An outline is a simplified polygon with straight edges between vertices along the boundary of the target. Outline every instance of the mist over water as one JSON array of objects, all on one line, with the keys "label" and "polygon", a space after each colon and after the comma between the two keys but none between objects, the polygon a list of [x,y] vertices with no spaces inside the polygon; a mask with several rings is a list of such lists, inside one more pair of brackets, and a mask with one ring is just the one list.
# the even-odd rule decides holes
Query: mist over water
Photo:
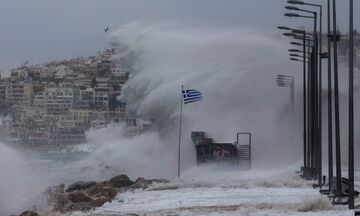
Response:
[{"label": "mist over water", "polygon": [[255,169],[277,168],[296,163],[301,159],[302,113],[301,92],[296,92],[296,107],[293,114],[289,108],[290,89],[277,87],[275,83],[276,74],[286,74],[295,76],[301,81],[301,74],[292,74],[294,65],[287,62],[286,44],[278,38],[255,29],[235,28],[212,29],[208,28],[180,28],[162,24],[149,26],[133,23],[119,28],[111,37],[110,41],[117,51],[114,60],[125,70],[130,72],[130,78],[123,89],[123,95],[120,99],[126,101],[132,114],[154,122],[154,131],[130,138],[123,135],[123,126],[110,125],[106,128],[88,131],[88,144],[76,147],[70,152],[50,153],[46,155],[18,152],[0,144],[0,215],[17,212],[29,207],[33,202],[48,185],[84,180],[103,180],[120,173],[127,173],[132,179],[141,176],[147,178],[163,178],[174,179],[177,175],[177,161],[178,127],[181,86],[197,89],[203,93],[204,99],[196,103],[185,105],[183,110],[182,171],[193,170],[189,173],[197,173],[192,169],[196,163],[194,147],[190,139],[190,132],[196,130],[206,131],[209,136],[220,142],[233,142],[236,138],[236,132],[251,132],[253,137],[253,165]]}]

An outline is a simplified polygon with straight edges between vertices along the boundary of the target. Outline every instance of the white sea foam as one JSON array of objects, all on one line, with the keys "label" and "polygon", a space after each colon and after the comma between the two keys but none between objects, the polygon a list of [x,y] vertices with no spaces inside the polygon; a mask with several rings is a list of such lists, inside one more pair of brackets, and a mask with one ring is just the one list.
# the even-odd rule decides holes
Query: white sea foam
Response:
[{"label": "white sea foam", "polygon": [[[297,182],[302,182],[299,176],[289,173],[292,168],[282,170],[254,171],[247,172],[225,171],[213,170],[212,175],[217,175],[217,179],[198,180],[204,178],[204,174],[199,167],[199,175],[194,174],[193,178],[182,179],[168,183],[162,183],[154,185],[148,189],[131,191],[118,195],[114,201],[103,206],[95,210],[85,213],[75,212],[72,216],[83,215],[129,215],[133,214],[144,215],[234,215],[266,215],[270,216],[279,215],[306,215],[310,216],[333,215],[337,216],[344,215],[353,215],[352,211],[347,210],[346,207],[333,207],[329,199],[319,194],[319,192],[306,183],[294,187],[290,184],[281,184],[285,177],[291,177],[292,181]],[[281,182],[278,184],[263,186],[256,184],[263,181]]]}]

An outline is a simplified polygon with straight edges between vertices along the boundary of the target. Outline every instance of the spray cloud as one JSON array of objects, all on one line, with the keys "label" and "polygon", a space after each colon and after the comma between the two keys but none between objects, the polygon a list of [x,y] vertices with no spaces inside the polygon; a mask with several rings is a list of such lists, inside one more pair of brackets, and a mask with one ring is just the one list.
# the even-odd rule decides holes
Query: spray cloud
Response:
[{"label": "spray cloud", "polygon": [[[284,160],[273,161],[269,164],[279,165],[298,160],[301,156],[301,102],[299,97],[299,108],[295,110],[296,117],[292,118],[287,103],[288,91],[275,86],[275,74],[290,74],[301,80],[301,74],[291,74],[291,65],[284,63],[286,58],[286,47],[282,41],[276,38],[255,29],[237,28],[177,28],[173,25],[159,24],[145,27],[137,22],[120,27],[112,36],[111,40],[117,51],[114,61],[130,73],[130,78],[123,90],[123,97],[132,113],[153,120],[161,138],[164,143],[160,151],[172,150],[176,153],[176,141],[180,100],[180,87],[195,88],[203,92],[204,100],[198,103],[186,105],[184,109],[184,147],[183,151],[185,167],[194,165],[194,151],[190,138],[190,131],[195,130],[203,130],[219,141],[234,141],[236,131],[249,131],[253,133],[254,139],[255,160],[260,164],[264,165],[281,155]],[[289,153],[286,155],[279,153],[279,149]],[[272,127],[276,124],[281,126]]]}]

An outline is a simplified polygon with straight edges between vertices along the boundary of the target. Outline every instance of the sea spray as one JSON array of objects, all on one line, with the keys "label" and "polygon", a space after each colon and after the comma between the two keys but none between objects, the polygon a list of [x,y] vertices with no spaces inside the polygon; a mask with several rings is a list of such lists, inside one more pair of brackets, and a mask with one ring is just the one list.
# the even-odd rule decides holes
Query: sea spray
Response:
[{"label": "sea spray", "polygon": [[176,173],[174,169],[176,166],[176,160],[174,159],[175,149],[169,149],[165,140],[160,139],[160,137],[157,132],[149,132],[133,137],[124,136],[122,133],[124,131],[123,127],[115,127],[117,126],[99,130],[99,131],[95,130],[89,133],[90,143],[88,143],[96,147],[91,156],[80,162],[78,162],[84,165],[93,168],[99,165],[113,173],[125,173],[132,178],[142,177],[149,178],[172,178]]},{"label": "sea spray", "polygon": [[[150,26],[143,26],[137,23],[133,23],[119,28],[113,35],[112,40],[117,54],[113,59],[121,69],[122,63],[127,62],[123,70],[130,73],[130,78],[123,88],[122,100],[126,101],[130,112],[135,115],[154,120],[154,125],[162,139],[166,139],[163,148],[168,145],[177,146],[179,106],[180,102],[180,87],[195,88],[203,92],[204,100],[195,104],[185,105],[184,110],[184,124],[182,154],[184,168],[194,166],[194,149],[190,139],[190,132],[194,130],[204,130],[217,141],[226,142],[233,142],[237,131],[248,131],[253,133],[253,161],[260,166],[280,166],[300,160],[301,156],[301,101],[297,99],[296,109],[292,113],[288,105],[289,91],[284,88],[280,88],[275,85],[276,74],[286,74],[298,77],[296,85],[301,82],[301,74],[285,61],[283,51],[287,49],[282,41],[255,29],[237,28],[210,29],[199,28],[195,29],[177,28],[173,26],[162,24]],[[300,90],[296,95],[300,99]]]},{"label": "sea spray", "polygon": [[7,215],[21,212],[25,209],[32,209],[34,205],[41,207],[44,203],[41,202],[40,193],[49,182],[46,179],[44,173],[34,173],[32,168],[22,154],[0,142],[0,214],[1,215]]}]

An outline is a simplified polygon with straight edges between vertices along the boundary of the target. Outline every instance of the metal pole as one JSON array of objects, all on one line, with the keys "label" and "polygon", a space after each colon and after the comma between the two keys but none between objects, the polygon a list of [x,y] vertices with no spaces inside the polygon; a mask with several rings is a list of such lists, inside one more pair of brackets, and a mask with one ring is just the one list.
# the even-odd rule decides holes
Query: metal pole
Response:
[{"label": "metal pole", "polygon": [[338,61],[337,57],[338,53],[337,48],[337,34],[336,7],[336,0],[333,0],[333,35],[334,43],[333,41],[334,49],[334,80],[335,108],[335,139],[336,161],[336,174],[337,182],[336,180],[337,186],[336,185],[337,190],[336,195],[340,196],[342,195],[341,174],[341,151],[340,136],[340,132],[339,105],[339,99],[338,78]]},{"label": "metal pole", "polygon": [[306,62],[306,33],[304,30],[303,35],[303,110],[303,124],[304,122],[303,129],[303,164],[303,175],[307,165],[307,159],[306,155],[307,149],[307,141],[306,143],[307,135],[307,131],[306,133],[307,128],[307,124],[306,117],[307,119],[306,104]]},{"label": "metal pole", "polygon": [[314,142],[313,146],[314,154],[314,164],[315,172],[313,176],[315,180],[318,174],[319,164],[318,158],[319,160],[318,151],[319,151],[318,144],[319,146],[318,139],[319,135],[318,130],[318,70],[318,45],[317,24],[317,12],[314,12],[314,41],[315,45],[314,46],[315,50],[314,55],[314,74],[313,78],[314,85],[314,89],[313,93],[314,97],[314,108],[313,106],[314,111],[313,126],[314,132],[314,136],[313,140]]},{"label": "metal pole", "polygon": [[[309,57],[308,71],[307,82],[308,86],[307,99],[307,109],[308,113],[307,120],[307,132],[308,130],[307,145],[308,149],[307,150],[307,167],[309,172],[311,170],[312,166],[312,156],[311,152],[312,140],[312,129],[311,124],[312,112],[311,108],[312,102],[312,94],[311,96],[312,86],[311,80],[312,72],[312,67],[313,61],[312,54]],[[313,51],[313,49],[309,47],[308,50],[310,54],[310,52],[312,53]],[[310,47],[311,42],[310,43],[310,37],[308,40],[308,44]],[[309,176],[311,174],[308,172]]]},{"label": "metal pole", "polygon": [[353,25],[353,0],[350,0],[349,13],[349,147],[348,145],[349,151],[348,149],[349,156],[348,169],[349,169],[348,173],[349,185],[349,209],[354,209],[354,96],[354,87],[353,74],[354,62],[353,64],[354,55],[353,30],[354,32]]},{"label": "metal pole", "polygon": [[[319,90],[318,107],[318,155],[318,183],[321,190],[322,184],[322,57],[318,55],[317,58],[319,58],[319,73],[318,71],[319,77],[319,82],[318,86]],[[320,27],[319,47],[319,53],[321,56],[322,52],[322,6],[320,6],[320,23],[319,27]]]},{"label": "metal pole", "polygon": [[[250,156],[251,156],[252,141],[251,133],[249,133],[249,138],[250,152]],[[251,161],[252,163],[251,157],[250,157],[249,170],[251,170],[252,165]]]},{"label": "metal pole", "polygon": [[[316,51],[315,45],[312,53],[312,66],[310,82],[311,82],[311,90],[310,94],[311,98],[311,119],[310,117],[311,123],[311,151],[310,149],[311,157],[311,177],[313,180],[315,173],[314,173],[316,165],[315,160],[315,141],[316,135],[315,120],[316,116],[315,109],[315,97],[314,92],[316,92],[315,89],[315,83],[314,85],[315,77],[314,79],[315,75],[316,65],[315,61]],[[315,41],[314,40],[314,45],[315,43]]]},{"label": "metal pole", "polygon": [[330,38],[331,32],[331,4],[330,0],[327,0],[327,11],[328,21],[327,25],[328,29],[328,77],[328,166],[329,190],[331,189],[331,185],[333,178],[333,145],[332,140],[333,142],[332,127],[332,84],[331,63],[331,42]]},{"label": "metal pole", "polygon": [[181,141],[182,125],[182,116],[183,100],[183,86],[182,84],[181,91],[181,103],[180,112],[179,129],[179,134],[178,151],[178,178],[180,178],[181,170],[180,161],[181,163]]},{"label": "metal pole", "polygon": [[294,90],[295,86],[294,88],[295,83],[294,82],[294,77],[291,82],[292,82],[290,87],[291,95],[291,108],[293,112],[294,110],[294,105],[295,107],[294,102]]}]

